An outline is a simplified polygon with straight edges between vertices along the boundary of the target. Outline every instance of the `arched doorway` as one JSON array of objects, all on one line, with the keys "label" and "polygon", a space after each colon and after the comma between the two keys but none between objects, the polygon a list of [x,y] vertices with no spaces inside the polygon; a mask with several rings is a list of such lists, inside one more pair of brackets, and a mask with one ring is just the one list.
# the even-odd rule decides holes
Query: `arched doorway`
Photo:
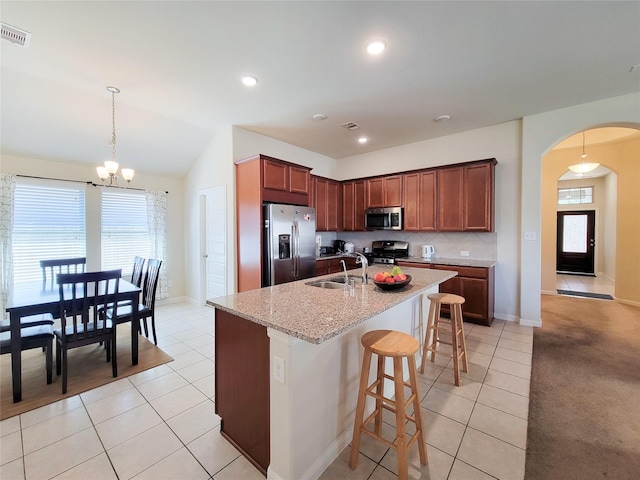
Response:
[{"label": "arched doorway", "polygon": [[[640,129],[640,93],[634,93],[523,118],[522,125],[521,220],[520,267],[520,323],[526,325],[541,326],[541,238],[535,235],[541,231],[541,205],[542,158],[553,146],[568,136],[586,129],[608,126],[616,126]],[[640,252],[637,248],[640,218],[636,215],[640,208],[640,196],[618,204],[618,218],[631,219],[625,225],[617,225],[616,296],[630,299],[623,301],[640,306],[640,281],[637,277],[637,272],[640,267]],[[624,175],[616,169],[618,176],[618,191],[636,191],[640,178],[640,160],[636,151],[626,153]],[[625,278],[624,287],[619,279],[622,273]]]},{"label": "arched doorway", "polygon": [[[624,174],[625,164],[618,161],[624,154],[619,150],[640,137],[640,133],[637,129],[614,127],[602,127],[580,132],[556,144],[542,159],[541,207],[541,293],[555,293],[561,289],[572,295],[615,297],[617,237],[618,171]],[[561,231],[565,222],[585,227],[584,238],[580,238],[580,227],[576,231],[576,248],[570,246],[565,249],[575,253],[564,253],[563,246],[571,236]],[[588,155],[586,162],[597,162],[601,166],[580,176],[567,169],[570,164],[580,163],[583,150]],[[586,235],[588,226],[594,228],[590,235]],[[640,195],[639,191],[630,195]]]}]

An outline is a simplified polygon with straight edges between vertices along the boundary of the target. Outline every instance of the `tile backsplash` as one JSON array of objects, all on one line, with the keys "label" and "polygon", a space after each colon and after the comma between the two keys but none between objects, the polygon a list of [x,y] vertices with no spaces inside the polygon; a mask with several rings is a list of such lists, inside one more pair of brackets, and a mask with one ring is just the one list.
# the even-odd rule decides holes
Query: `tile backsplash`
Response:
[{"label": "tile backsplash", "polygon": [[[375,232],[318,232],[317,235],[321,236],[323,246],[333,246],[333,240],[338,239],[354,243],[357,252],[361,252],[364,247],[371,247],[372,241],[388,240],[405,241],[409,243],[409,256],[421,256],[421,245],[426,244],[434,245],[435,251],[435,258],[464,258],[493,261],[497,260],[497,233],[435,232],[373,231]],[[469,257],[462,257],[460,251],[469,251]]]}]

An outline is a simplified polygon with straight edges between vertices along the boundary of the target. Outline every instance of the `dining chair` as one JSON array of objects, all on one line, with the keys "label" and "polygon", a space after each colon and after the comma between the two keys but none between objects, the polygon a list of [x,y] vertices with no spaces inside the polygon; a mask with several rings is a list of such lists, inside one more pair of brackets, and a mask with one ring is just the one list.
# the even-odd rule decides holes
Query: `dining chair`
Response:
[{"label": "dining chair", "polygon": [[[47,385],[52,383],[52,366],[53,330],[52,324],[42,324],[21,328],[21,351],[37,348],[43,348],[45,355]],[[11,353],[11,331],[4,331],[0,333],[0,355]]]},{"label": "dining chair", "polygon": [[84,273],[86,266],[86,257],[81,257],[77,258],[70,258],[56,259],[40,260],[40,265],[42,272],[43,289],[46,286],[48,281],[52,288],[55,283],[55,275],[62,273]]},{"label": "dining chair", "polygon": [[[139,306],[139,318],[144,327],[145,337],[149,337],[148,331],[147,318],[151,317],[151,325],[154,343],[157,345],[157,340],[155,324],[155,302],[160,270],[162,264],[162,260],[152,259],[147,259],[147,268],[142,289],[142,302]],[[107,317],[111,319],[116,318],[116,324],[126,323],[131,321],[131,305],[126,305],[121,307],[119,305],[117,313],[109,310]]]},{"label": "dining chair", "polygon": [[112,321],[100,314],[109,308],[115,315],[118,311],[118,305],[116,301],[122,270],[117,270],[83,273],[59,274],[57,278],[60,298],[59,304],[61,328],[54,330],[54,335],[56,339],[56,375],[62,374],[62,394],[67,392],[68,362],[67,352],[71,349],[91,344],[104,342],[106,349],[106,362],[111,361],[113,377],[117,377],[116,328]]},{"label": "dining chair", "polygon": [[[35,315],[25,316],[20,319],[21,327],[22,328],[37,326],[42,325],[53,325],[54,321],[52,314],[37,314]],[[0,321],[0,332],[10,331],[10,319],[4,319]]]}]

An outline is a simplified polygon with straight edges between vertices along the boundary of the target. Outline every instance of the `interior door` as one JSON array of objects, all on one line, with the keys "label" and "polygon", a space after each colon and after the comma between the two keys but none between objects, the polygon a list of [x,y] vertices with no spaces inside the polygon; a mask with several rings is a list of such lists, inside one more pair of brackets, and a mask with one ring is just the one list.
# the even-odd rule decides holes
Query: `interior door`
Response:
[{"label": "interior door", "polygon": [[203,304],[208,299],[227,295],[227,289],[226,238],[227,234],[226,227],[226,186],[221,186],[201,191],[201,236],[200,240],[201,258],[201,300]]},{"label": "interior door", "polygon": [[595,229],[595,211],[562,211],[557,213],[557,262],[556,269],[559,273],[563,272],[589,274],[594,275]]}]

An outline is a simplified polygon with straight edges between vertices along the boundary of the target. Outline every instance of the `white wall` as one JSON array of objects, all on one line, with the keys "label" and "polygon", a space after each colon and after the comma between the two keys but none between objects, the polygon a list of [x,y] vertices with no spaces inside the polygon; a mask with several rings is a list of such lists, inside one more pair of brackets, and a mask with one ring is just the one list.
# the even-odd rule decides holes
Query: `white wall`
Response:
[{"label": "white wall", "polygon": [[520,311],[521,323],[531,325],[541,325],[541,301],[540,297],[541,279],[541,242],[540,238],[541,220],[541,172],[543,155],[561,140],[580,131],[601,126],[623,126],[636,127],[640,122],[640,93],[635,93],[534,115],[523,118],[522,145],[521,210],[521,225],[520,238],[527,232],[536,232],[536,241],[521,241],[520,264]]},{"label": "white wall", "polygon": [[[150,175],[144,172],[137,171],[130,187],[135,188],[169,192],[167,203],[167,250],[164,265],[172,285],[169,289],[169,298],[183,297],[185,290],[184,280],[185,276],[184,263],[183,209],[184,195],[182,179]],[[96,173],[95,166],[66,163],[42,159],[3,155],[1,167],[3,173],[7,173],[100,183]],[[100,268],[100,187],[88,186],[86,192],[87,236],[87,269],[94,270]]]},{"label": "white wall", "polygon": [[519,257],[519,230],[520,226],[518,213],[520,177],[521,126],[519,120],[502,124],[393,148],[341,159],[338,164],[338,178],[342,180],[370,175],[382,174],[490,158],[497,158],[495,186],[495,224],[497,257],[495,295],[495,318],[517,321],[519,313],[518,269]]},{"label": "white wall", "polygon": [[199,298],[202,262],[200,252],[200,205],[199,192],[209,188],[225,185],[227,193],[227,292],[232,293],[236,292],[236,250],[235,183],[235,161],[250,157],[257,154],[262,154],[312,168],[315,175],[333,176],[335,168],[335,160],[331,158],[243,129],[230,126],[217,133],[190,170],[185,180],[184,228],[185,255],[184,260],[187,277],[185,281],[186,295],[194,301]]}]

